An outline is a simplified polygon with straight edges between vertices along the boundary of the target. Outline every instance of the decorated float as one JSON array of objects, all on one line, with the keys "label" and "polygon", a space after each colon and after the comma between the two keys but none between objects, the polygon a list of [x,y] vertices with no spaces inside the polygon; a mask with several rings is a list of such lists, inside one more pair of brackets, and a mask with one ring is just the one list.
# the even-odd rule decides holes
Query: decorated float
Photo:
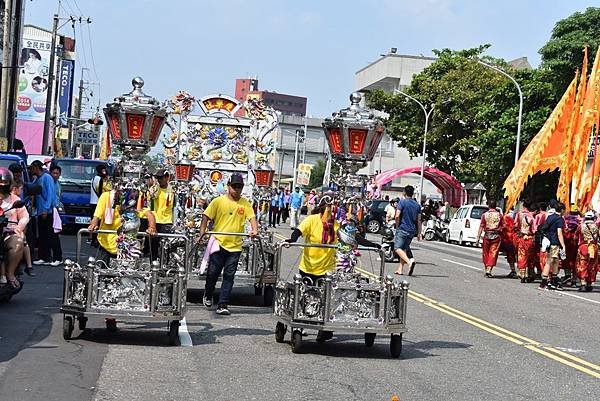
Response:
[{"label": "decorated float", "polygon": [[[235,286],[254,286],[256,295],[263,295],[265,305],[272,305],[276,273],[274,269],[274,256],[276,252],[272,233],[268,230],[264,220],[260,218],[274,174],[272,161],[278,127],[277,115],[273,109],[265,106],[259,101],[250,99],[243,105],[233,98],[223,95],[210,95],[197,100],[186,92],[179,92],[168,102],[171,111],[169,123],[173,131],[163,140],[167,165],[173,165],[178,181],[172,185],[178,197],[175,220],[176,232],[185,233],[190,239],[195,238],[190,254],[190,260],[188,273],[190,280],[204,280],[206,263],[202,263],[208,237],[213,234],[234,235],[238,234],[208,232],[206,238],[197,239],[203,210],[206,204],[219,195],[226,193],[228,180],[233,173],[241,174],[246,184],[242,195],[253,203],[259,219],[259,235],[252,239],[245,235],[243,248],[235,279]],[[200,106],[202,115],[192,115],[196,103]],[[236,113],[243,106],[247,117],[236,117]]]},{"label": "decorated float", "polygon": [[141,91],[145,81],[137,77],[132,80],[133,90],[117,98],[105,106],[104,111],[113,145],[122,154],[115,168],[118,172],[113,181],[112,206],[111,217],[118,206],[121,217],[121,224],[117,231],[98,231],[98,233],[117,235],[117,257],[107,262],[90,257],[85,261],[80,260],[83,234],[90,234],[87,229],[79,230],[77,237],[77,260],[66,260],[64,270],[64,290],[61,310],[63,314],[63,338],[71,339],[76,319],[80,330],[84,330],[89,316],[106,317],[107,330],[115,330],[117,320],[163,321],[168,324],[169,343],[175,345],[178,339],[179,321],[183,319],[186,311],[187,276],[190,244],[185,233],[159,234],[161,245],[154,261],[142,252],[144,238],[148,235],[140,231],[139,209],[149,188],[144,177],[150,172],[142,157],[156,144],[168,116],[166,108],[155,99]]},{"label": "decorated float", "polygon": [[[335,216],[341,227],[337,233],[338,243],[334,245],[283,243],[278,246],[277,263],[281,265],[283,252],[291,252],[296,248],[336,248],[336,269],[326,273],[325,277],[315,280],[295,274],[292,280],[283,279],[279,274],[275,291],[274,316],[276,321],[275,340],[282,343],[287,332],[291,332],[291,346],[294,353],[301,352],[304,329],[349,333],[363,333],[366,346],[373,346],[377,334],[390,334],[390,352],[393,357],[399,357],[402,347],[402,335],[406,330],[407,297],[409,284],[405,281],[400,282],[385,273],[385,259],[383,251],[373,248],[358,247],[355,237],[366,200],[364,190],[367,177],[357,175],[358,170],[371,161],[385,131],[384,125],[371,112],[360,107],[361,95],[355,92],[350,96],[351,106],[333,114],[333,118],[325,120],[323,127],[335,165],[332,169],[332,185],[338,191],[327,194],[333,199],[329,212]],[[370,262],[371,272],[365,268]]]}]

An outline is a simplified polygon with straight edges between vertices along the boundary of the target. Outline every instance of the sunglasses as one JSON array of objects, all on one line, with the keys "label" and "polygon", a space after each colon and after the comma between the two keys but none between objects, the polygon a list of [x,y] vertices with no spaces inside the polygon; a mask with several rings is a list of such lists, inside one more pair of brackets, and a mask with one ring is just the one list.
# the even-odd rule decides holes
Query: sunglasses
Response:
[{"label": "sunglasses", "polygon": [[245,186],[242,184],[231,184],[230,186],[234,189],[238,190],[243,188]]}]

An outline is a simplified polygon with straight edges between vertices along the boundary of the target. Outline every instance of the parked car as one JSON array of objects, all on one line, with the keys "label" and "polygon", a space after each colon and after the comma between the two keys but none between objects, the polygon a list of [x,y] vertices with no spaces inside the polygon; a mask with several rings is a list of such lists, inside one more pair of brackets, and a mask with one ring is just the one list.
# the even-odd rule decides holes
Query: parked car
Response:
[{"label": "parked car", "polygon": [[447,242],[456,241],[459,245],[463,245],[465,243],[469,243],[473,245],[477,245],[477,236],[480,225],[481,217],[489,208],[484,205],[471,205],[473,204],[460,207],[456,212],[449,223],[446,239]]},{"label": "parked car", "polygon": [[11,164],[15,163],[20,164],[23,169],[23,181],[26,183],[30,182],[30,178],[27,170],[27,166],[26,161],[22,153],[10,152],[5,153],[0,153],[0,167],[4,167],[8,168]]},{"label": "parked car", "polygon": [[372,200],[367,204],[368,208],[368,212],[365,218],[365,224],[366,228],[369,233],[379,233],[384,226],[385,220],[385,207],[389,204],[389,200]]}]

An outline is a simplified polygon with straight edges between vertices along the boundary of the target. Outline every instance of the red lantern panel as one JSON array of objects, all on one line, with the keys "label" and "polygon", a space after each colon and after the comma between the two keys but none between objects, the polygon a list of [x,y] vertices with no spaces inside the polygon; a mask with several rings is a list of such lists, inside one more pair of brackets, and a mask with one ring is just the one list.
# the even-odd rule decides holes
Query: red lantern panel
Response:
[{"label": "red lantern panel", "polygon": [[259,170],[255,171],[256,180],[256,184],[261,187],[266,186],[271,186],[273,181],[274,174],[274,170]]},{"label": "red lantern panel", "polygon": [[151,130],[150,135],[150,143],[156,143],[157,140],[160,133],[161,128],[162,128],[165,117],[162,117],[154,116],[152,122]]},{"label": "red lantern panel", "polygon": [[113,139],[121,139],[120,123],[119,118],[119,114],[117,113],[112,113],[108,114],[108,122],[110,127],[110,131],[113,137]]},{"label": "red lantern panel", "polygon": [[342,153],[343,151],[342,138],[341,133],[339,128],[334,128],[329,131],[329,143],[331,152],[334,154]]},{"label": "red lantern panel", "polygon": [[349,129],[349,152],[353,154],[363,154],[364,152],[365,145],[368,132],[367,130]]},{"label": "red lantern panel", "polygon": [[128,132],[128,138],[126,139],[133,140],[138,140],[142,139],[143,129],[144,128],[145,116],[137,114],[126,114],[126,120]]},{"label": "red lantern panel", "polygon": [[182,181],[191,181],[191,180],[193,176],[194,169],[194,165],[190,164],[176,164],[175,167],[177,180]]}]

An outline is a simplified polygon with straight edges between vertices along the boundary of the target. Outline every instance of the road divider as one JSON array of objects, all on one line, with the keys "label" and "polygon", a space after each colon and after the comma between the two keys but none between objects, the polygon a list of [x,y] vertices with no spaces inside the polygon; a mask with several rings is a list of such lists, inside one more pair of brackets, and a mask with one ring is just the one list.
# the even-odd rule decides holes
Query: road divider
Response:
[{"label": "road divider", "polygon": [[600,365],[595,364],[562,351],[554,347],[547,345],[504,328],[451,307],[445,304],[419,293],[409,290],[409,298],[418,302],[471,325],[541,355],[593,377],[600,379]]}]

